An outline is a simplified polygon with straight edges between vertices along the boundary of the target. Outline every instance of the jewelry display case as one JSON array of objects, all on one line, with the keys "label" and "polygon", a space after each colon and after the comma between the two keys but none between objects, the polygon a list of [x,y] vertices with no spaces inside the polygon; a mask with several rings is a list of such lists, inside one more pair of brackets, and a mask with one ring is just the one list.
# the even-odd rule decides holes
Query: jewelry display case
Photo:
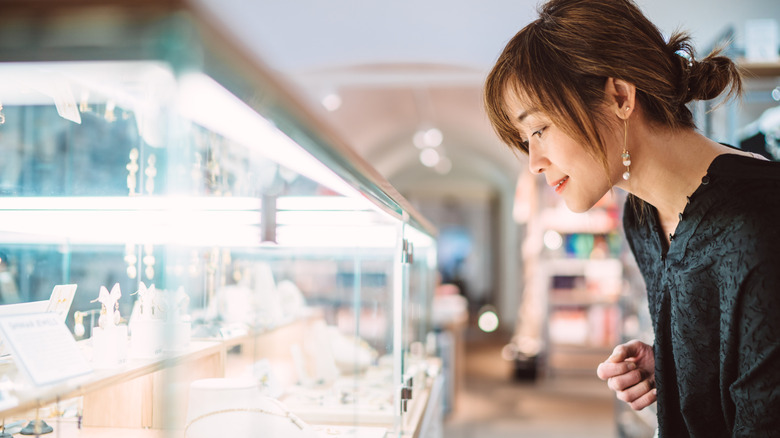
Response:
[{"label": "jewelry display case", "polygon": [[86,1],[8,2],[0,19],[0,253],[0,415],[8,432],[51,426],[61,436],[244,436],[313,437],[317,436],[410,437],[439,435],[441,378],[429,325],[436,269],[435,230],[388,183],[301,104],[287,85],[185,1],[143,1],[103,3]]}]

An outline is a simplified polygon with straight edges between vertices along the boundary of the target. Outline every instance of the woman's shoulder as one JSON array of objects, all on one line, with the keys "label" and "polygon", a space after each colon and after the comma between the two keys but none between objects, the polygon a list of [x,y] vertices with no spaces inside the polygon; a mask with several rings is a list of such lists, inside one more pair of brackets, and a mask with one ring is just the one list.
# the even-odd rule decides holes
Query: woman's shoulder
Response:
[{"label": "woman's shoulder", "polygon": [[771,161],[760,155],[744,151],[735,150],[733,153],[725,153],[717,156],[711,164],[707,172],[708,178],[719,177],[746,181],[757,180],[764,180],[768,182],[780,182],[780,162]]},{"label": "woman's shoulder", "polygon": [[718,223],[723,226],[729,236],[737,241],[748,242],[759,247],[763,243],[775,248],[780,244],[780,228],[777,223],[780,213],[780,163],[741,155],[734,155],[721,159],[718,169],[707,173],[714,190],[706,197],[711,204],[706,210],[703,224],[706,228],[719,229]]},{"label": "woman's shoulder", "polygon": [[776,196],[780,188],[780,162],[771,161],[759,156],[760,158],[744,154],[724,154],[719,156],[714,160],[709,169],[703,183],[712,183],[719,188],[718,193],[723,198],[740,204],[744,201],[752,202],[757,199],[766,205],[780,205],[780,196]]}]

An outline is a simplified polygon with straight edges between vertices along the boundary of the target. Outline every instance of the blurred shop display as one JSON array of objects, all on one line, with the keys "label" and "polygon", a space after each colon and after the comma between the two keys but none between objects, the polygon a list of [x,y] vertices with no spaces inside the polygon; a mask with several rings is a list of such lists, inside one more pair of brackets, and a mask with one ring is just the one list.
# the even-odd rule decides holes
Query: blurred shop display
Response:
[{"label": "blurred shop display", "polygon": [[504,348],[503,355],[505,359],[514,361],[517,378],[535,378],[540,374],[548,376],[560,373],[592,373],[597,365],[621,337],[621,313],[620,302],[625,290],[623,266],[625,250],[619,227],[619,220],[623,199],[618,192],[608,193],[590,212],[578,214],[570,212],[557,195],[537,176],[525,172],[518,181],[516,210],[524,221],[526,230],[523,247],[524,285],[517,326],[511,342]]}]

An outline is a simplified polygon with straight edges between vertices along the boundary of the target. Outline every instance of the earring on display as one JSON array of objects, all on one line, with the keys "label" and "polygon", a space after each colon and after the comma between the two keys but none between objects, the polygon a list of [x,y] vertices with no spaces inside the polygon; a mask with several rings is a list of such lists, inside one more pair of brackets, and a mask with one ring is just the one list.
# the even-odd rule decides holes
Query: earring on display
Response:
[{"label": "earring on display", "polygon": [[115,325],[119,325],[119,324],[121,321],[121,315],[119,311],[119,306],[118,302],[119,301],[115,302],[115,307],[113,315]]},{"label": "earring on display", "polygon": [[101,328],[106,328],[108,325],[107,318],[109,318],[107,315],[107,310],[105,304],[101,304],[101,308],[100,315],[98,321],[98,326]]},{"label": "earring on display", "polygon": [[135,253],[135,245],[131,243],[126,244],[124,260],[127,265],[126,273],[130,279],[135,279],[137,275],[138,271],[136,266],[138,259]]},{"label": "earring on display", "polygon": [[152,280],[155,274],[154,267],[156,260],[154,256],[154,244],[144,244],[144,254],[142,261],[145,266],[144,272],[148,280]]},{"label": "earring on display", "polygon": [[85,335],[85,328],[83,322],[83,314],[79,311],[74,311],[74,333],[78,339]]},{"label": "earring on display", "polygon": [[145,176],[146,174],[145,189],[149,195],[153,194],[155,187],[155,178],[157,174],[156,163],[156,158],[153,153],[149,155],[147,161],[148,165],[144,171]]},{"label": "earring on display", "polygon": [[108,100],[106,104],[104,115],[104,119],[110,123],[116,121],[115,110],[116,105],[115,102]]},{"label": "earring on display", "polygon": [[129,196],[133,196],[137,194],[136,192],[137,182],[137,174],[139,170],[138,157],[139,159],[139,150],[136,148],[132,148],[129,154],[130,160],[126,166],[126,168],[128,171],[127,182],[127,186],[129,190]]},{"label": "earring on display", "polygon": [[[630,172],[631,158],[629,153],[627,149],[627,134],[628,124],[627,119],[624,119],[624,145],[622,153],[622,163],[626,168],[625,172],[622,174],[622,178],[627,181],[629,180],[631,175]],[[624,109],[627,111],[631,108],[627,107]]]}]

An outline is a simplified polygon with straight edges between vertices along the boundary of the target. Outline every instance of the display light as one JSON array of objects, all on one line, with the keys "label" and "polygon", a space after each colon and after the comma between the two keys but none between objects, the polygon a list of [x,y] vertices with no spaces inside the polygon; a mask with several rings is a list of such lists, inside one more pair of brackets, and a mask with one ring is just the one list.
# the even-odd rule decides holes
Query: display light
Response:
[{"label": "display light", "polygon": [[494,332],[498,328],[499,324],[499,318],[497,314],[492,306],[484,306],[480,311],[478,318],[478,326],[483,332],[490,333]]},{"label": "display light", "polygon": [[544,233],[543,240],[544,243],[547,248],[554,251],[560,249],[563,243],[563,238],[559,232],[553,230],[549,230]]},{"label": "display light", "polygon": [[246,147],[331,189],[349,197],[363,198],[362,194],[284,133],[250,107],[244,102],[207,75],[200,73],[188,73],[181,76],[178,97],[178,110],[185,117],[196,123]]}]

